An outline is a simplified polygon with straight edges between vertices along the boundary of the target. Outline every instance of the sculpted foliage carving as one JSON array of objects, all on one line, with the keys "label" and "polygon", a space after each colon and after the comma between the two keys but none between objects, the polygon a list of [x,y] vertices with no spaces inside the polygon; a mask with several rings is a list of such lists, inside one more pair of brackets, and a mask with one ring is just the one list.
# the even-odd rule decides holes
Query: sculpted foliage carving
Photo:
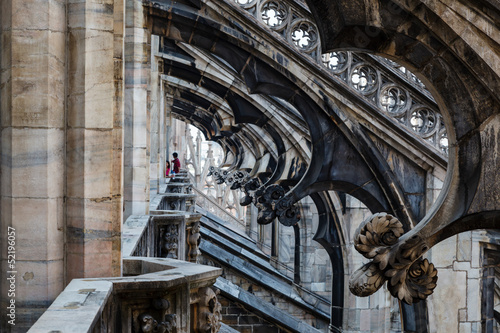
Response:
[{"label": "sculpted foliage carving", "polygon": [[146,333],[176,333],[176,314],[166,315],[165,320],[159,323],[153,318],[153,316],[147,313],[140,314],[138,319],[141,326],[141,332]]},{"label": "sculpted foliage carving", "polygon": [[362,224],[355,239],[355,248],[365,257],[372,260],[353,273],[349,282],[349,286],[352,293],[358,296],[369,296],[376,291],[387,281],[389,290],[393,296],[409,304],[417,302],[424,299],[433,292],[437,281],[437,271],[433,264],[429,263],[427,259],[421,259],[421,255],[427,251],[428,247],[424,240],[417,235],[400,241],[403,232],[402,223],[390,214],[379,213],[373,215]]},{"label": "sculpted foliage carving", "polygon": [[219,168],[213,167],[215,166],[210,166],[209,169],[209,174],[208,172],[207,176],[212,176],[217,184],[219,184],[219,185],[224,183],[228,172]]},{"label": "sculpted foliage carving", "polygon": [[279,185],[274,184],[264,188],[262,188],[255,192],[256,196],[254,200],[256,201],[255,205],[259,210],[257,221],[260,224],[269,224],[277,217],[281,223],[287,226],[291,226],[297,223],[300,219],[300,214],[299,210],[290,197],[285,197],[285,190]]},{"label": "sculpted foliage carving", "polygon": [[246,206],[252,203],[253,201],[254,194],[261,186],[260,180],[257,178],[252,178],[243,185],[243,191],[244,191],[246,195],[239,201],[242,206]]}]

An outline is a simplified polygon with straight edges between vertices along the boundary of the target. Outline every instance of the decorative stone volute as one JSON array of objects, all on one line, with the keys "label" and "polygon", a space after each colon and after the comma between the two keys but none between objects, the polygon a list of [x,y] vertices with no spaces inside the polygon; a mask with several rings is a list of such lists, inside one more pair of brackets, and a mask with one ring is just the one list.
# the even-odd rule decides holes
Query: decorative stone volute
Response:
[{"label": "decorative stone volute", "polygon": [[369,296],[379,289],[388,280],[388,289],[393,296],[409,304],[417,302],[424,299],[433,292],[437,281],[437,271],[433,264],[429,263],[427,259],[421,259],[421,256],[430,248],[418,234],[400,241],[400,237],[404,233],[401,222],[390,214],[382,213],[376,213],[369,218],[359,227],[355,242],[355,247],[363,256],[373,260],[366,264],[352,274],[349,283],[349,287],[352,293],[358,296]]}]

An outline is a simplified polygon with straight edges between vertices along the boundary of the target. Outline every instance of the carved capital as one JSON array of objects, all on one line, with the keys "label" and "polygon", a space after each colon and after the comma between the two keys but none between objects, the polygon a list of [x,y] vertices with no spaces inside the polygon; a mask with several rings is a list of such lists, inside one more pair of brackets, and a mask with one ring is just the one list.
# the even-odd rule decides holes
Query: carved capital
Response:
[{"label": "carved capital", "polygon": [[355,247],[363,256],[373,260],[359,269],[351,276],[349,284],[351,292],[358,296],[367,296],[372,294],[382,286],[384,282],[388,280],[388,288],[393,296],[409,304],[417,302],[424,299],[433,292],[437,281],[437,271],[433,264],[429,263],[427,259],[420,258],[430,248],[418,234],[400,241],[400,237],[404,233],[401,222],[390,214],[379,213],[373,215],[362,224],[355,239]]}]

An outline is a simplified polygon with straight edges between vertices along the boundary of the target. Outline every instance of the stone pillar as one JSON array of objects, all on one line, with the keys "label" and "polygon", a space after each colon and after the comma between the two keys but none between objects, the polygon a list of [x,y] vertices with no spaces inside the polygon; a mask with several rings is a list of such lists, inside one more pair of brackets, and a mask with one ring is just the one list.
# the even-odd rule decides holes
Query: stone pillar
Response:
[{"label": "stone pillar", "polygon": [[66,277],[68,283],[72,278],[116,276],[121,275],[120,235],[122,216],[122,113],[123,105],[121,96],[122,84],[123,0],[91,1],[69,0],[68,5],[68,86],[66,146],[67,185],[66,230],[67,253],[66,258]]},{"label": "stone pillar", "polygon": [[148,92],[148,87],[150,75],[149,34],[145,26],[145,18],[141,1],[126,1],[125,28],[126,32],[125,47],[125,84],[124,155],[124,192],[125,218],[131,215],[142,215],[149,213],[149,145],[150,141],[149,136]]},{"label": "stone pillar", "polygon": [[148,105],[150,124],[150,164],[149,168],[150,172],[150,190],[154,191],[154,193],[158,193],[159,189],[159,182],[162,172],[161,173],[162,167],[160,164],[160,127],[161,123],[160,114],[160,97],[159,72],[158,74],[159,66],[159,61],[156,55],[159,47],[159,37],[155,35],[151,35],[151,46],[152,50],[151,55],[151,69],[150,74],[151,78],[150,91],[150,97]]},{"label": "stone pillar", "polygon": [[[22,332],[33,323],[64,288],[64,231],[63,203],[64,199],[65,99],[65,43],[66,15],[64,2],[54,1],[29,2],[22,0],[2,0],[1,5],[1,117],[1,223],[0,228],[1,242],[1,289],[0,332]],[[6,323],[5,308],[10,299],[15,301],[15,326]],[[6,276],[14,276],[15,283],[13,293],[8,292],[11,287]],[[11,250],[8,254],[7,234],[12,235]],[[7,259],[12,259],[9,265]]]}]

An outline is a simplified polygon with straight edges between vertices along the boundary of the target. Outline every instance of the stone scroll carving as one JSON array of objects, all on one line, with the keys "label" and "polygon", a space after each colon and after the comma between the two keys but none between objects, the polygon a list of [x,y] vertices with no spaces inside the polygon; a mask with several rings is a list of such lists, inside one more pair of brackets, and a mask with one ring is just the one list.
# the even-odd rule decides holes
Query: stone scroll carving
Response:
[{"label": "stone scroll carving", "polygon": [[218,293],[219,295],[219,289],[215,292],[209,287],[199,288],[196,298],[198,298],[197,306],[196,321],[193,326],[194,326],[194,333],[216,333],[220,331],[222,320],[222,315],[221,313],[222,307],[217,298]]},{"label": "stone scroll carving", "polygon": [[430,248],[425,241],[417,235],[403,240],[399,239],[404,233],[401,221],[389,214],[383,213],[377,213],[368,218],[360,227],[354,242],[356,250],[371,261],[360,268],[352,274],[349,283],[349,287],[352,293],[358,296],[368,296],[374,293],[387,281],[387,288],[393,296],[407,303],[412,304],[425,299],[431,294],[436,286],[437,278],[437,271],[432,263],[420,257]]}]

